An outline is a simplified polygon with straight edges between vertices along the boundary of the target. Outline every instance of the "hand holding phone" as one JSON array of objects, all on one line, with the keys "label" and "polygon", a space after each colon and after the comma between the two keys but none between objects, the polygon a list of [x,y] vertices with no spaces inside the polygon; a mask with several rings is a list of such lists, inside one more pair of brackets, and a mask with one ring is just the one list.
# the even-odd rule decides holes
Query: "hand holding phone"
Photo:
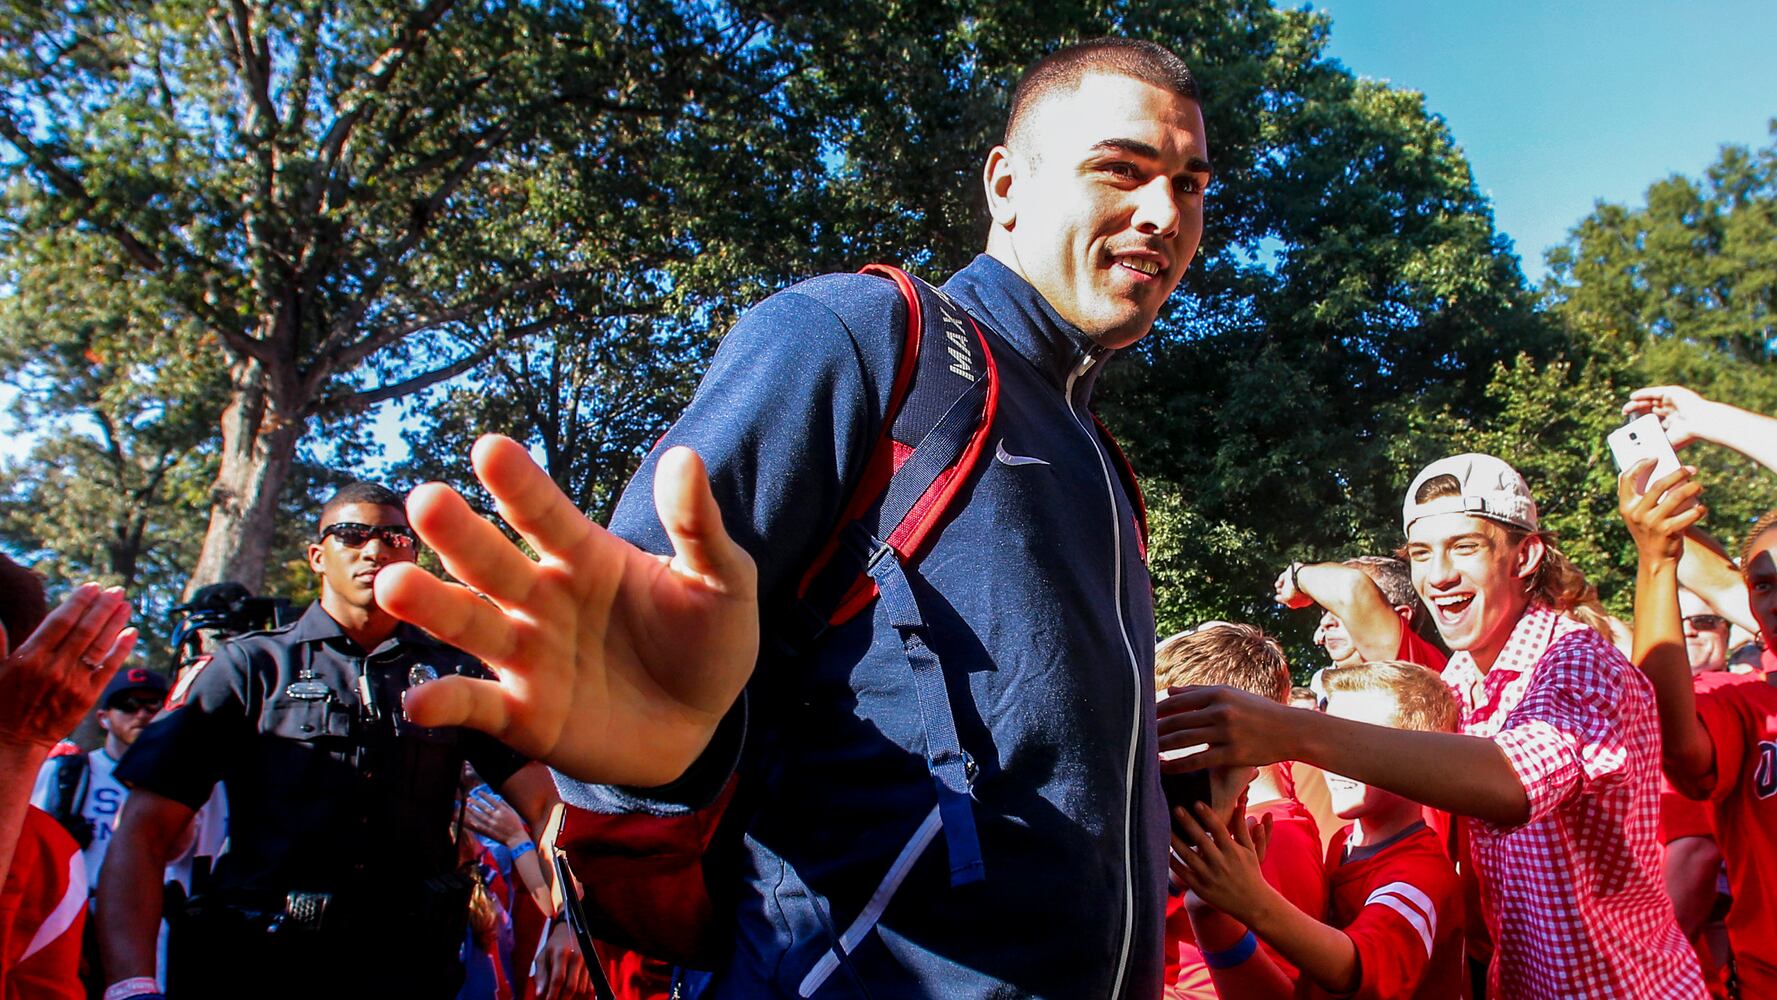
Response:
[{"label": "hand holding phone", "polygon": [[1182,807],[1191,815],[1195,816],[1195,805],[1200,802],[1210,804],[1212,794],[1209,769],[1204,768],[1169,774],[1162,772],[1161,779],[1163,792],[1171,817],[1171,810]]},{"label": "hand holding phone", "polygon": [[1611,433],[1606,439],[1620,472],[1626,471],[1647,460],[1653,460],[1654,466],[1635,480],[1636,490],[1645,493],[1650,483],[1678,470],[1681,466],[1675,451],[1669,441],[1658,416],[1649,413],[1635,419]]}]

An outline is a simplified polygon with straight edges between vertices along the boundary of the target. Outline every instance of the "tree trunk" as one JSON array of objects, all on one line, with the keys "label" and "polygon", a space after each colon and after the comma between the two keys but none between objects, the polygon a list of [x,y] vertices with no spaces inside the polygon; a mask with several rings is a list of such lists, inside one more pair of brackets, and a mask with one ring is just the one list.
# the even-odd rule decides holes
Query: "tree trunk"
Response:
[{"label": "tree trunk", "polygon": [[184,598],[189,599],[200,586],[232,580],[257,593],[263,582],[280,492],[288,478],[304,422],[279,411],[268,387],[266,374],[259,362],[250,360],[235,364],[233,396],[222,415],[222,446],[220,467],[212,491],[211,518],[197,565],[186,587]]}]

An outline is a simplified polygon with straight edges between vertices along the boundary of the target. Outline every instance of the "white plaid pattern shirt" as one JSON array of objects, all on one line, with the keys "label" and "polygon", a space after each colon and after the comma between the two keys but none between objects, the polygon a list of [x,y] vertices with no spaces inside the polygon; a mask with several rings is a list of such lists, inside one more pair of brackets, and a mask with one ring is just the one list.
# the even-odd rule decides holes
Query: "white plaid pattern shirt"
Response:
[{"label": "white plaid pattern shirt", "polygon": [[1444,675],[1461,700],[1463,732],[1495,741],[1517,773],[1530,801],[1528,822],[1509,829],[1470,819],[1471,853],[1483,886],[1483,905],[1496,946],[1489,994],[1505,998],[1609,998],[1704,998],[1705,990],[1694,954],[1678,928],[1664,885],[1658,839],[1660,743],[1654,695],[1645,677],[1599,634],[1542,606],[1532,606],[1520,620],[1491,670],[1483,674],[1466,651],[1454,654]]}]

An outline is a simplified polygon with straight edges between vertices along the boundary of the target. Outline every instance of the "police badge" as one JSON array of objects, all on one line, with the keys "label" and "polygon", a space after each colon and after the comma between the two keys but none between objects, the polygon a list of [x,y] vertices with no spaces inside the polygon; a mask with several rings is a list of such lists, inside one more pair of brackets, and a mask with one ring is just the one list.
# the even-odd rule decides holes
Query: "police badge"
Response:
[{"label": "police badge", "polygon": [[327,699],[332,693],[331,689],[323,682],[316,679],[315,671],[305,668],[299,674],[297,680],[286,686],[285,693],[290,698],[306,701]]}]

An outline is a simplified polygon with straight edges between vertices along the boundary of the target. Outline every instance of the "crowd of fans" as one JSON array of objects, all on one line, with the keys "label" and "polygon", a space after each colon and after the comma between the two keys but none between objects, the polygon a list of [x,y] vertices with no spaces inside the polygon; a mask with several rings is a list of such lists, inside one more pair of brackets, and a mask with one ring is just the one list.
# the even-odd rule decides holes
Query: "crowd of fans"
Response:
[{"label": "crowd of fans", "polygon": [[[1274,599],[1286,608],[1320,610],[1314,638],[1329,662],[1298,688],[1279,644],[1255,625],[1213,621],[1159,643],[1155,674],[1164,717],[1168,695],[1217,686],[1325,716],[1404,731],[1482,736],[1504,745],[1531,798],[1528,813],[1460,822],[1473,789],[1415,798],[1302,760],[1206,767],[1198,794],[1176,800],[1165,981],[1173,998],[1352,995],[1387,997],[1521,996],[1584,969],[1540,968],[1547,940],[1633,915],[1643,938],[1672,934],[1716,997],[1777,996],[1777,967],[1770,959],[1772,869],[1766,801],[1777,787],[1777,754],[1765,731],[1777,694],[1765,679],[1777,664],[1777,511],[1752,524],[1734,558],[1700,531],[1707,473],[1687,466],[1651,482],[1645,465],[1622,472],[1619,509],[1640,554],[1632,623],[1613,620],[1539,524],[1529,486],[1499,459],[1466,455],[1429,466],[1406,501],[1408,541],[1397,555],[1290,564],[1276,579]],[[135,641],[122,593],[83,585],[50,613],[35,576],[5,560],[2,750],[17,765],[4,770],[6,901],[0,917],[6,996],[98,996],[116,977],[104,971],[89,905],[130,791],[113,773],[169,696],[168,678],[137,666],[120,670]],[[532,825],[464,763],[452,824],[459,867],[473,876],[460,950],[463,998],[593,995],[586,973],[533,977],[558,900]],[[1662,415],[1674,444],[1709,439],[1777,469],[1777,422],[1669,387],[1638,392],[1626,408]],[[1619,914],[1588,914],[1548,902],[1512,865],[1550,862],[1478,850],[1471,838],[1539,823],[1564,825],[1562,870],[1617,881],[1600,899]],[[220,790],[189,820],[163,878],[192,895],[226,845],[227,802]],[[1637,666],[1584,708],[1536,697],[1537,674],[1585,670],[1626,656]],[[627,954],[606,969],[631,996],[663,990],[666,981]],[[62,740],[94,702],[105,742],[88,752]],[[1449,520],[1460,530],[1426,544],[1412,531],[1416,516]],[[1502,660],[1531,622],[1544,642],[1515,665]],[[1590,650],[1578,664],[1544,662],[1555,647]],[[1633,892],[1636,877],[1652,875],[1664,893],[1656,900]],[[1215,739],[1162,755],[1187,762]],[[1663,767],[1658,793],[1636,774]],[[1491,670],[1472,672],[1478,657],[1492,653]],[[1610,823],[1587,826],[1589,813],[1610,813]],[[167,968],[163,925],[156,969]],[[1489,553],[1508,571],[1488,576]],[[1562,643],[1577,630],[1595,641]]]},{"label": "crowd of fans", "polygon": [[[1706,473],[1688,465],[1655,479],[1650,461],[1621,472],[1619,506],[1639,556],[1632,623],[1614,619],[1540,526],[1528,485],[1501,460],[1472,454],[1435,463],[1417,477],[1404,505],[1407,542],[1397,556],[1289,566],[1275,583],[1279,604],[1322,611],[1315,639],[1331,662],[1305,690],[1287,691],[1276,648],[1251,626],[1212,622],[1160,644],[1156,677],[1162,696],[1212,683],[1371,726],[1484,737],[1501,749],[1529,799],[1528,809],[1496,811],[1453,752],[1459,744],[1366,742],[1369,732],[1343,730],[1342,741],[1373,757],[1422,747],[1434,772],[1420,777],[1366,762],[1363,781],[1298,760],[1265,768],[1213,765],[1203,800],[1175,809],[1174,876],[1182,895],[1168,924],[1168,997],[1351,995],[1390,997],[1557,996],[1607,978],[1612,939],[1653,945],[1636,960],[1634,996],[1693,996],[1688,980],[1698,967],[1711,997],[1777,997],[1773,962],[1768,800],[1777,790],[1777,748],[1771,729],[1777,622],[1777,510],[1748,527],[1735,560],[1700,530]],[[1659,415],[1674,446],[1708,439],[1777,470],[1777,421],[1705,399],[1677,386],[1638,390],[1624,410]],[[1278,791],[1323,778],[1332,794],[1324,811]],[[1240,742],[1237,735],[1200,728],[1202,760]]]}]

